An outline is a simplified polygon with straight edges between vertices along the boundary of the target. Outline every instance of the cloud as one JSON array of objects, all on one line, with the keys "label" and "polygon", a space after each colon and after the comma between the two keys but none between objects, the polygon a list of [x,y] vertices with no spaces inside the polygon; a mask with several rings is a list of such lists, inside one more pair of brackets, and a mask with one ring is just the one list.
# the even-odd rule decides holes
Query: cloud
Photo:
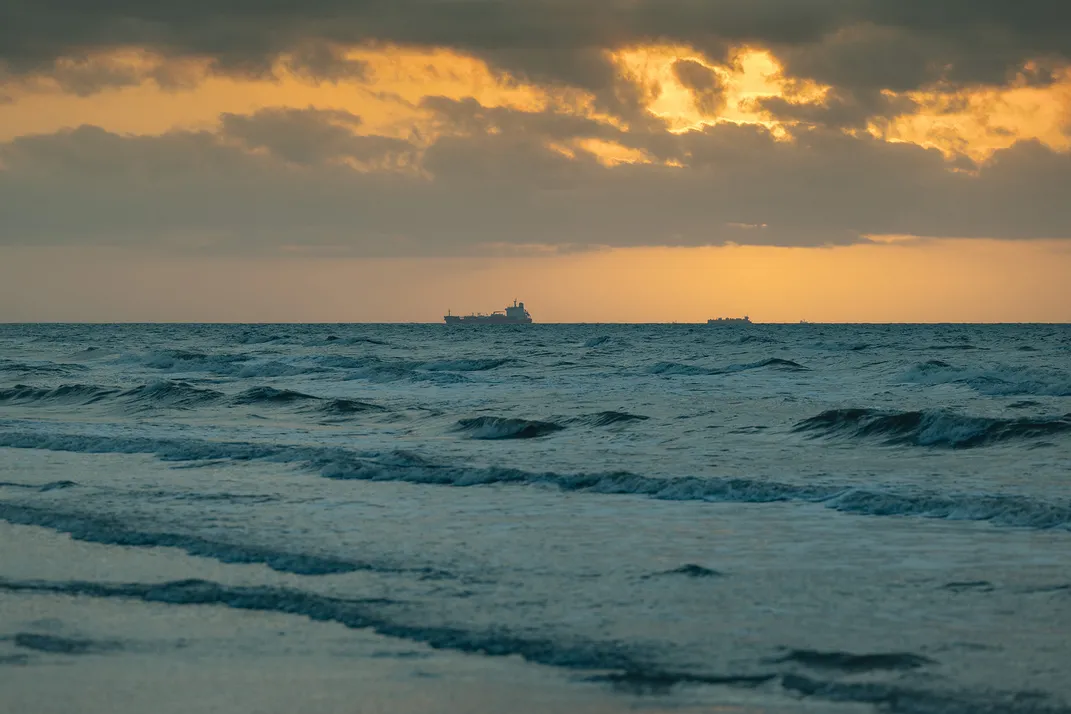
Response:
[{"label": "cloud", "polygon": [[717,116],[725,106],[726,102],[724,82],[717,72],[694,60],[677,60],[673,65],[673,70],[676,77],[681,84],[692,92],[697,109],[705,116]]},{"label": "cloud", "polygon": [[755,107],[767,113],[774,119],[781,122],[797,122],[841,129],[864,128],[873,117],[888,118],[911,114],[919,109],[919,105],[909,97],[881,92],[866,92],[848,93],[833,88],[820,102],[799,102],[783,96],[762,97],[753,102]]},{"label": "cloud", "polygon": [[390,161],[396,165],[406,163],[415,148],[408,142],[390,137],[357,135],[353,132],[361,125],[360,117],[342,110],[268,108],[249,115],[226,113],[221,116],[221,138],[237,140],[249,149],[260,149],[283,161],[306,166],[350,160],[363,164]]},{"label": "cloud", "polygon": [[345,48],[331,43],[319,41],[311,41],[304,43],[290,53],[286,60],[286,67],[296,75],[316,83],[322,81],[338,82],[348,80],[367,80],[369,70],[368,63],[346,57]]},{"label": "cloud", "polygon": [[[708,245],[713,244],[818,245],[858,241],[871,234],[1013,238],[1071,238],[1071,215],[1066,211],[1064,188],[1071,183],[1071,157],[1028,141],[998,152],[985,164],[951,163],[935,150],[815,128],[798,128],[788,142],[757,125],[721,124],[682,134],[627,132],[585,118],[483,107],[471,101],[425,100],[437,113],[441,133],[424,148],[390,137],[360,136],[360,118],[346,112],[267,109],[251,115],[223,115],[216,131],[174,131],[158,136],[126,136],[87,126],[52,134],[20,137],[0,146],[0,212],[5,216],[1,242],[28,244],[117,244],[254,253],[295,245],[336,247],[354,255],[447,255],[480,252],[483,245]],[[589,138],[649,155],[651,162],[608,165],[589,152],[570,150]]]},{"label": "cloud", "polygon": [[[294,70],[318,81],[362,77],[367,67],[346,58],[342,48],[356,44],[385,43],[447,47],[477,55],[517,77],[541,83],[560,83],[592,90],[606,107],[620,101],[619,113],[631,106],[605,50],[654,43],[695,46],[716,63],[728,59],[732,47],[744,45],[771,49],[793,77],[810,78],[837,88],[841,96],[871,96],[883,89],[905,92],[942,82],[952,86],[1004,83],[1031,59],[1058,66],[1071,60],[1071,5],[1061,0],[733,0],[706,2],[687,0],[315,0],[263,4],[238,0],[189,0],[185,2],[110,0],[9,0],[0,6],[0,60],[13,72],[54,72],[57,60],[115,48],[142,47],[169,57],[208,58],[216,71],[263,76],[284,56]],[[1034,72],[1034,81],[1045,82],[1046,71]]]}]

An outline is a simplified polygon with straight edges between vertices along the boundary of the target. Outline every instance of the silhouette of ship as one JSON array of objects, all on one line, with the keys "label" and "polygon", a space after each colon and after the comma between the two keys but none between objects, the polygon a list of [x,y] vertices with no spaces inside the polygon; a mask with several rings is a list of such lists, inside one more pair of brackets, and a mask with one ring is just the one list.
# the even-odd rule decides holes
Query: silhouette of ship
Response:
[{"label": "silhouette of ship", "polygon": [[748,315],[742,318],[729,318],[721,317],[714,319],[708,319],[707,324],[710,325],[733,324],[742,324],[747,325],[752,324]]},{"label": "silhouette of ship", "polygon": [[495,311],[489,315],[478,313],[462,316],[454,316],[448,312],[444,319],[447,325],[458,324],[528,324],[533,322],[530,313],[526,310],[523,302],[519,303],[515,300],[513,305],[506,307],[504,311]]}]

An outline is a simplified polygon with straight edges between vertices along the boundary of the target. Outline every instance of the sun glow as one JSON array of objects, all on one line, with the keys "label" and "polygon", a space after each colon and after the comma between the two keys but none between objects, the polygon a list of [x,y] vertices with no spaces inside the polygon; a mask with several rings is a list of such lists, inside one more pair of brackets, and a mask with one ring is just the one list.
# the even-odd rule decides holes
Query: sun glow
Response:
[{"label": "sun glow", "polygon": [[1071,68],[1062,72],[1051,86],[1031,86],[1022,81],[1005,88],[976,88],[949,93],[933,92],[915,92],[904,95],[918,103],[918,112],[897,117],[883,126],[871,125],[871,133],[886,140],[905,141],[938,149],[950,156],[961,154],[980,161],[988,158],[994,151],[1012,146],[1017,141],[1035,139],[1055,150],[1068,151],[1071,147]]},{"label": "sun glow", "polygon": [[[632,48],[611,54],[623,76],[644,88],[649,99],[647,110],[667,123],[670,131],[680,133],[723,122],[743,124],[759,124],[775,130],[775,135],[783,134],[779,129],[780,125],[759,108],[756,99],[783,96],[794,102],[817,102],[824,97],[826,89],[813,83],[786,80],[777,59],[768,51],[744,47],[737,50],[727,65],[718,64],[690,47],[669,45]],[[716,112],[706,111],[700,105],[696,91],[683,83],[677,71],[678,63],[693,63],[710,72],[720,99]]]}]

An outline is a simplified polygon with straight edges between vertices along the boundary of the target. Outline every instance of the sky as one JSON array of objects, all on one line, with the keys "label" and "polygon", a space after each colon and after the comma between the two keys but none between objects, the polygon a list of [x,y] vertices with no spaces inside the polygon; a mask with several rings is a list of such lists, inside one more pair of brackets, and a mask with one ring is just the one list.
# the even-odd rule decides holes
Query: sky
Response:
[{"label": "sky", "polygon": [[685,322],[748,314],[756,321],[1071,322],[1071,32],[1071,4],[1056,0],[264,0],[8,0],[0,5],[0,321],[438,321],[444,313],[496,310],[519,298],[540,322]]}]

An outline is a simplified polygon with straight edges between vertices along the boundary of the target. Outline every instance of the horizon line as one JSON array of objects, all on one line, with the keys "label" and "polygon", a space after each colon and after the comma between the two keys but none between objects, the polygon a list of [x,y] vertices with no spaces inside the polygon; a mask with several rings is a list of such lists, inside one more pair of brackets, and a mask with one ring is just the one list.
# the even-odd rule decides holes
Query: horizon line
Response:
[{"label": "horizon line", "polygon": [[342,326],[359,325],[380,326],[439,325],[445,327],[468,329],[494,329],[503,327],[564,326],[701,326],[722,327],[729,326],[744,329],[757,326],[928,326],[949,325],[972,326],[1071,326],[1071,320],[1059,322],[1047,321],[993,321],[989,322],[967,321],[804,321],[797,322],[779,321],[759,322],[754,320],[746,325],[732,323],[711,325],[706,322],[663,321],[645,322],[553,322],[549,321],[529,323],[522,325],[448,325],[441,320],[433,321],[300,321],[296,320],[266,321],[140,320],[29,320],[0,321],[0,326],[43,325],[77,325],[81,326],[136,325],[218,325],[222,326],[323,325],[338,325]]}]

